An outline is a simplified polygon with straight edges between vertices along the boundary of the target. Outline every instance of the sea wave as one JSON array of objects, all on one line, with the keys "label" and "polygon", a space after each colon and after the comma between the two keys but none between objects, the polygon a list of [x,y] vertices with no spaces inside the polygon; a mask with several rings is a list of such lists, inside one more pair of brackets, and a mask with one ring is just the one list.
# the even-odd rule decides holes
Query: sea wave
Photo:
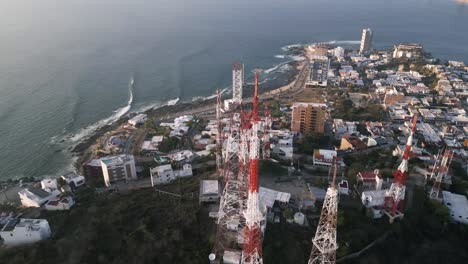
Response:
[{"label": "sea wave", "polygon": [[283,59],[287,56],[283,55],[276,55],[274,57],[279,59]]},{"label": "sea wave", "polygon": [[90,136],[94,132],[103,126],[111,124],[117,121],[121,117],[128,113],[131,109],[134,97],[133,94],[134,83],[133,83],[133,77],[128,86],[129,93],[129,97],[126,105],[115,110],[112,115],[106,118],[102,119],[95,123],[79,130],[77,133],[71,135],[65,136],[69,142],[76,143]]},{"label": "sea wave", "polygon": [[292,44],[281,47],[281,48],[283,51],[287,51],[291,49],[292,48],[300,47],[304,45],[303,44],[297,43],[296,44]]},{"label": "sea wave", "polygon": [[[207,96],[197,96],[192,98],[192,102],[197,101],[209,100],[214,98],[218,95],[215,93],[214,94]],[[230,86],[223,88],[220,92],[221,96],[222,95],[231,91],[232,87]]]}]

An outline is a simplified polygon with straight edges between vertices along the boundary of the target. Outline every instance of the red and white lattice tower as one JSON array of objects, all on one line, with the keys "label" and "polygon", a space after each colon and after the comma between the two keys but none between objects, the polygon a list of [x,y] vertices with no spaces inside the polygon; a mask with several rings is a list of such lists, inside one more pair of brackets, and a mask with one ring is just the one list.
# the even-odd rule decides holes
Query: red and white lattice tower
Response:
[{"label": "red and white lattice tower", "polygon": [[221,105],[221,94],[218,88],[217,93],[217,97],[216,114],[216,118],[217,122],[216,123],[217,127],[216,144],[216,164],[217,172],[218,176],[220,176],[222,172],[222,143],[223,145],[222,138],[222,124],[221,120],[222,116]]},{"label": "red and white lattice tower", "polygon": [[272,122],[270,113],[267,102],[266,104],[265,102],[264,117],[264,123],[262,133],[262,155],[263,159],[269,159],[270,157],[271,146],[270,145],[270,132],[272,124]]},{"label": "red and white lattice tower", "polygon": [[210,255],[210,259],[213,258],[222,257],[226,249],[233,249],[232,246],[238,242],[234,239],[231,238],[236,237],[237,230],[231,228],[234,223],[238,222],[242,212],[239,203],[240,190],[239,183],[237,179],[237,175],[239,166],[239,159],[238,155],[239,151],[239,128],[240,122],[234,112],[229,121],[229,129],[226,136],[224,137],[222,151],[222,161],[223,165],[221,170],[223,191],[220,201],[217,223],[217,231],[213,254]]},{"label": "red and white lattice tower", "polygon": [[247,207],[244,213],[246,224],[244,231],[245,233],[243,243],[243,248],[241,262],[243,264],[259,264],[263,263],[262,252],[262,240],[261,221],[264,219],[259,206],[259,189],[258,178],[260,143],[260,139],[258,134],[259,128],[258,105],[258,74],[255,72],[255,83],[253,103],[253,109],[251,118],[252,126],[250,136],[250,140],[249,158],[250,162],[249,167],[249,179],[247,203]]},{"label": "red and white lattice tower", "polygon": [[410,156],[413,138],[414,133],[416,128],[417,116],[414,114],[413,118],[411,131],[407,141],[400,165],[394,173],[393,172],[394,179],[389,190],[386,192],[385,203],[386,208],[385,213],[389,216],[391,224],[395,218],[402,218],[404,214],[400,212],[403,210],[403,204],[405,199],[406,181],[409,173],[408,168],[409,156]]},{"label": "red and white lattice tower", "polygon": [[[439,199],[440,188],[441,186],[442,180],[447,178],[448,171],[451,161],[453,157],[453,153],[449,150],[445,150],[443,155],[440,160],[440,162],[436,161],[435,166],[434,164],[435,170],[435,174],[433,187],[431,189],[429,197],[432,199]],[[437,163],[439,163],[439,166],[437,166]]]},{"label": "red and white lattice tower", "polygon": [[308,264],[326,264],[335,263],[336,259],[336,249],[338,248],[336,240],[337,234],[336,228],[337,224],[338,196],[338,191],[336,187],[336,182],[337,166],[335,158],[334,161],[334,168],[332,184],[330,186],[327,190],[315,236],[312,241],[313,244],[311,253]]}]

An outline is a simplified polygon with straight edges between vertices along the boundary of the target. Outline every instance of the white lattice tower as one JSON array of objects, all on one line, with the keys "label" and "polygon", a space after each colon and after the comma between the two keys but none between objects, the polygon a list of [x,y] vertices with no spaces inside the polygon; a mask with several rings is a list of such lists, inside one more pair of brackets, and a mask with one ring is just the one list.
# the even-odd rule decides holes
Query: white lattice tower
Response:
[{"label": "white lattice tower", "polygon": [[263,263],[262,252],[262,244],[261,221],[263,220],[263,216],[260,210],[259,195],[258,174],[260,143],[260,139],[258,133],[259,129],[258,106],[258,74],[255,72],[255,87],[253,100],[252,125],[249,141],[250,142],[249,155],[250,164],[249,165],[249,183],[247,203],[247,208],[244,212],[244,216],[246,221],[245,232],[243,243],[243,248],[241,262],[243,264],[259,264]]},{"label": "white lattice tower", "polygon": [[406,182],[409,173],[408,168],[409,157],[411,152],[412,142],[414,134],[416,127],[417,117],[418,116],[414,115],[410,134],[408,138],[402,158],[402,161],[397,169],[393,174],[394,180],[390,188],[386,193],[386,199],[385,204],[388,209],[388,213],[391,215],[396,215],[397,210],[401,210],[403,206],[403,202],[405,198]]},{"label": "white lattice tower", "polygon": [[446,178],[448,173],[448,169],[450,165],[453,156],[453,152],[449,151],[450,150],[445,150],[444,154],[441,159],[440,164],[437,169],[436,174],[434,181],[433,187],[431,188],[430,197],[432,199],[437,199],[439,198],[440,188],[442,181],[442,180]]},{"label": "white lattice tower", "polygon": [[269,159],[271,150],[270,143],[270,132],[272,124],[271,116],[267,104],[265,104],[264,119],[263,127],[262,132],[262,158],[265,159]]},{"label": "white lattice tower", "polygon": [[311,253],[308,264],[316,264],[335,263],[336,259],[336,251],[338,247],[336,240],[337,233],[336,228],[337,223],[338,197],[338,191],[336,187],[336,177],[337,169],[336,160],[334,160],[334,171],[332,184],[327,190],[322,209],[316,233],[312,241],[313,244]]},{"label": "white lattice tower", "polygon": [[237,62],[233,64],[232,73],[232,83],[233,95],[233,99],[236,103],[240,103],[242,102],[243,92],[243,83],[244,79],[243,64]]}]

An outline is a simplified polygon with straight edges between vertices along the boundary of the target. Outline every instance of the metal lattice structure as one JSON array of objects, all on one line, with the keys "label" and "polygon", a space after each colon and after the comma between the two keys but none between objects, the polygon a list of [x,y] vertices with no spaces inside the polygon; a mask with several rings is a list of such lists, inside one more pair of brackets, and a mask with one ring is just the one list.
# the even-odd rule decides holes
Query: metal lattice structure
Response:
[{"label": "metal lattice structure", "polygon": [[386,193],[385,204],[386,209],[385,212],[389,217],[391,223],[397,217],[403,217],[403,214],[401,212],[403,209],[403,203],[405,199],[406,183],[407,178],[409,173],[408,170],[408,163],[412,145],[413,137],[416,128],[417,116],[414,114],[413,118],[411,131],[406,144],[405,149],[403,153],[402,160],[398,168],[393,174],[394,180],[390,188]]},{"label": "metal lattice structure", "polygon": [[338,247],[336,241],[337,233],[336,228],[337,224],[338,202],[338,191],[336,187],[336,181],[337,167],[336,160],[334,160],[334,168],[332,184],[330,186],[327,190],[322,209],[316,233],[312,241],[313,244],[311,253],[308,264],[324,264],[335,263],[336,259],[336,251]]},{"label": "metal lattice structure", "polygon": [[429,196],[432,199],[439,199],[440,188],[441,186],[442,180],[446,178],[448,173],[448,169],[450,165],[451,161],[453,157],[453,153],[449,150],[445,150],[443,156],[437,160],[436,161],[434,165],[435,176],[434,179],[434,183],[431,189]]},{"label": "metal lattice structure", "polygon": [[216,148],[216,162],[217,174],[221,176],[222,170],[222,143],[223,145],[222,138],[222,124],[221,120],[222,116],[221,105],[221,94],[219,90],[219,89],[216,91],[217,95],[216,115],[217,123]]},{"label": "metal lattice structure", "polygon": [[233,64],[232,71],[232,80],[233,100],[238,103],[242,102],[243,95],[243,91],[244,71],[244,65],[239,62],[237,62]]},{"label": "metal lattice structure", "polygon": [[247,203],[247,207],[244,213],[246,224],[244,230],[245,233],[243,243],[243,248],[241,260],[241,264],[259,264],[263,263],[262,250],[262,240],[261,221],[263,221],[263,215],[260,210],[259,203],[259,191],[258,176],[260,148],[259,126],[258,107],[258,74],[255,72],[255,83],[253,102],[253,109],[251,118],[252,126],[250,131],[249,166],[249,175]]},{"label": "metal lattice structure", "polygon": [[270,157],[271,148],[270,143],[270,133],[269,133],[271,129],[272,123],[270,112],[268,106],[269,105],[265,103],[263,128],[262,133],[263,133],[262,138],[262,158],[265,159],[269,159]]}]

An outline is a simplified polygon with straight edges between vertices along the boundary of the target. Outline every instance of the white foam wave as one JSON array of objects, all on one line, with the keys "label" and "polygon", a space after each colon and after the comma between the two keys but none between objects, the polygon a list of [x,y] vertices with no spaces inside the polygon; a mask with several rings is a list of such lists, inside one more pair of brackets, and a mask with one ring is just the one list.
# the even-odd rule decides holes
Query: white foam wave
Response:
[{"label": "white foam wave", "polygon": [[106,118],[102,119],[95,123],[79,130],[76,134],[67,136],[68,140],[74,143],[78,142],[88,137],[92,133],[98,129],[104,126],[115,122],[121,117],[128,113],[131,108],[133,101],[133,85],[134,87],[133,76],[129,84],[129,97],[126,105],[114,111],[112,115]]},{"label": "white foam wave", "polygon": [[[218,95],[216,94],[216,93],[209,96],[197,96],[192,98],[192,101],[196,101],[209,100],[214,98]],[[220,93],[222,96],[225,93],[229,92],[231,89],[230,85],[229,87],[227,87],[221,90]]]},{"label": "white foam wave", "polygon": [[291,58],[293,61],[300,61],[305,60],[305,57],[300,55],[291,55],[287,57]]},{"label": "white foam wave", "polygon": [[353,45],[360,44],[360,40],[332,40],[334,41],[330,41],[326,43],[333,44],[344,44]]},{"label": "white foam wave", "polygon": [[285,55],[276,55],[273,57],[280,59],[284,59],[285,57]]},{"label": "white foam wave", "polygon": [[175,98],[177,99],[169,100],[167,103],[168,106],[172,106],[178,103],[180,99],[181,98]]},{"label": "white foam wave", "polygon": [[291,48],[300,47],[304,45],[302,44],[298,43],[296,44],[292,44],[281,47],[281,48],[283,51],[287,51],[291,49]]}]

